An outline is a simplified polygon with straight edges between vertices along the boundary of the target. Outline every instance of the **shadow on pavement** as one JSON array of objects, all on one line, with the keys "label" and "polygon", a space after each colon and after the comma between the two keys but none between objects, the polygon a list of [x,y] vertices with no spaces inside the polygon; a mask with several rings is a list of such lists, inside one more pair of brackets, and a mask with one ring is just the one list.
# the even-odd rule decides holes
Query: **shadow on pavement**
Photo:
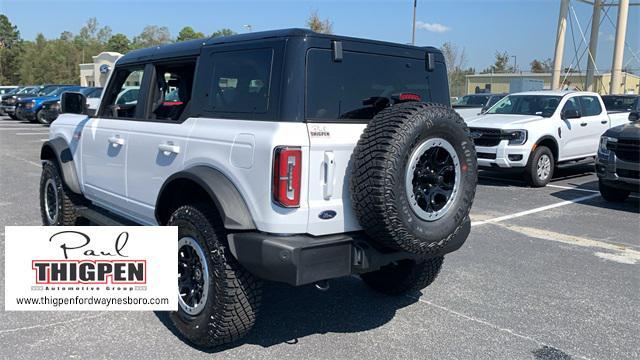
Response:
[{"label": "shadow on pavement", "polygon": [[[418,300],[405,296],[391,297],[374,292],[358,279],[351,277],[331,280],[331,289],[325,292],[320,292],[311,285],[296,288],[284,284],[265,282],[263,290],[262,307],[255,326],[248,336],[238,342],[226,346],[210,349],[198,349],[204,352],[216,353],[246,344],[253,344],[266,347],[283,343],[294,345],[301,339],[309,335],[331,333],[351,333],[365,331],[379,327],[390,321],[398,310],[416,302]],[[175,335],[190,346],[195,347],[177,332],[170,320],[167,312],[155,312],[156,316]]]},{"label": "shadow on pavement", "polygon": [[[585,192],[581,192],[582,195],[578,196],[577,197],[576,190],[563,190],[549,194],[552,196],[564,200],[572,200],[582,196],[597,195],[593,198],[581,201],[580,204],[606,209],[621,211],[632,213],[640,213],[640,199],[637,197],[629,197],[626,201],[620,202],[609,202],[605,200],[596,192],[591,193]],[[598,181],[591,181],[593,182],[584,183],[577,187],[579,189],[593,190],[597,191],[598,187]],[[634,196],[638,196],[638,194],[631,194]]]},{"label": "shadow on pavement", "polygon": [[[480,170],[478,174],[478,185],[484,185],[510,187],[527,187],[527,184],[523,178],[523,174],[521,170],[510,169],[506,169],[502,171],[488,170]],[[578,178],[591,175],[595,173],[594,164],[579,164],[581,165],[570,166],[556,169],[551,183]]]}]

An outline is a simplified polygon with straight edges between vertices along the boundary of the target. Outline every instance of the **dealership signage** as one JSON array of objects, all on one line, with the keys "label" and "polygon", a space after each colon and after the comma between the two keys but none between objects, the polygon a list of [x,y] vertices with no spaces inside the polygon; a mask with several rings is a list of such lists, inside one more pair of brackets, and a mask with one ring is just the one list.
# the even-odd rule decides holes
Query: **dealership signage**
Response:
[{"label": "dealership signage", "polygon": [[177,227],[5,227],[5,310],[177,310]]}]

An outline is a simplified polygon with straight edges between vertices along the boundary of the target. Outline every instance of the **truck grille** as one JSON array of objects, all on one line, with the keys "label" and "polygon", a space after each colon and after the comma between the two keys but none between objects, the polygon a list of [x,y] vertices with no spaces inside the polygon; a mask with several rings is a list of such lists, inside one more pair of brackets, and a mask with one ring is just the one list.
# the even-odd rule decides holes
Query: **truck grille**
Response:
[{"label": "truck grille", "polygon": [[624,161],[633,162],[640,162],[640,140],[619,139],[617,143],[608,143],[607,148],[615,153],[617,158]]},{"label": "truck grille", "polygon": [[470,128],[470,132],[476,146],[491,147],[496,146],[500,143],[501,139],[501,132],[499,129],[479,128]]}]

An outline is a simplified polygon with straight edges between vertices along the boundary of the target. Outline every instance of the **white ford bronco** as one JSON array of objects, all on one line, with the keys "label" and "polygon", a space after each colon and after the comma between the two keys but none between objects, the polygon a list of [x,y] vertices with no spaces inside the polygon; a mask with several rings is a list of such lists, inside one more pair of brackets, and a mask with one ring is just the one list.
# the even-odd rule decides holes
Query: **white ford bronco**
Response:
[{"label": "white ford bronco", "polygon": [[615,114],[609,115],[599,94],[590,92],[550,91],[536,91],[511,94],[503,98],[482,114],[466,121],[469,127],[476,146],[479,167],[497,170],[513,169],[523,171],[525,179],[531,186],[540,187],[549,183],[557,166],[574,164],[584,160],[593,161],[596,155],[601,134],[610,128],[626,122],[626,117]]},{"label": "white ford bronco", "polygon": [[[42,147],[43,170],[40,187],[41,211],[44,225],[103,224],[173,225],[179,227],[178,285],[179,309],[170,315],[178,331],[199,346],[214,346],[234,341],[247,333],[255,322],[260,303],[262,279],[296,285],[315,284],[326,288],[326,280],[357,274],[374,289],[392,295],[426,288],[437,276],[445,254],[460,248],[470,232],[469,213],[475,193],[477,174],[475,149],[463,120],[450,107],[445,64],[440,50],[321,34],[295,29],[190,41],[130,52],[117,61],[94,116],[86,116],[86,101],[80,93],[65,93],[61,101],[62,113],[51,126],[49,140]],[[130,101],[116,101],[124,87],[140,89]]]}]

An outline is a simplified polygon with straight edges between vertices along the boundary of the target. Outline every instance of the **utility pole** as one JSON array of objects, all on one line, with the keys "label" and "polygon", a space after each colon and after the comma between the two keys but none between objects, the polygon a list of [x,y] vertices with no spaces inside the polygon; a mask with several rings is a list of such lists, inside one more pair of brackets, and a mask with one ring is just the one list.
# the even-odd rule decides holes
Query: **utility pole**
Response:
[{"label": "utility pole", "polygon": [[514,58],[514,63],[513,72],[516,73],[517,71],[517,56],[513,55],[510,57]]},{"label": "utility pole", "polygon": [[622,62],[623,63],[625,39],[626,35],[627,21],[628,16],[629,0],[620,0],[619,5],[617,22],[615,39],[610,88],[610,94],[617,94],[621,83]]},{"label": "utility pole", "polygon": [[417,0],[414,0],[413,11],[413,16],[412,35],[412,40],[411,44],[415,46],[415,40],[416,22],[416,16]]},{"label": "utility pole", "polygon": [[602,6],[602,0],[595,0],[593,6],[593,10],[591,30],[588,59],[586,74],[585,87],[586,91],[593,91],[594,79],[595,64],[597,47],[599,32],[600,19]]},{"label": "utility pole", "polygon": [[559,89],[560,87],[560,81],[562,69],[562,64],[564,48],[566,30],[567,26],[567,17],[569,4],[569,0],[562,0],[561,3],[558,23],[553,68],[551,87],[552,90]]}]

